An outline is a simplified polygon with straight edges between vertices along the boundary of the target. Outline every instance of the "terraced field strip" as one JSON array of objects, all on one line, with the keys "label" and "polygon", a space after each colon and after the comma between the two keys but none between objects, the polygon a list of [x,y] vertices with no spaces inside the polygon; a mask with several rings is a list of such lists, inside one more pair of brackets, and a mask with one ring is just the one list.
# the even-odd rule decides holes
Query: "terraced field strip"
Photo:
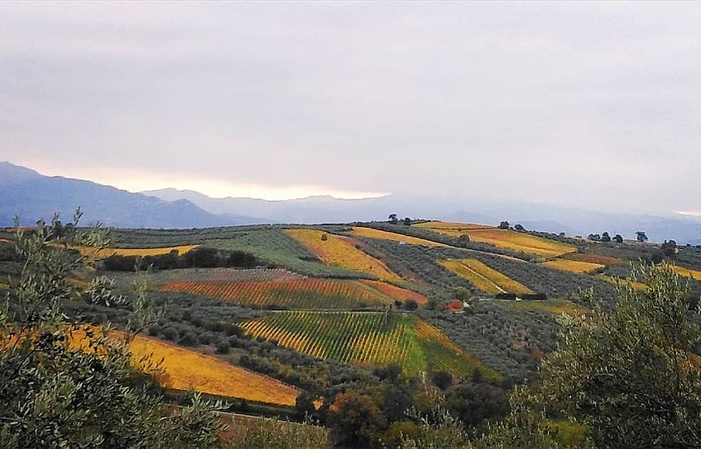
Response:
[{"label": "terraced field strip", "polygon": [[683,267],[678,266],[674,266],[675,273],[676,272],[681,276],[692,278],[698,281],[701,281],[701,271],[698,270],[694,270]]},{"label": "terraced field strip", "polygon": [[331,359],[363,366],[385,366],[391,363],[396,363],[402,366],[405,372],[414,375],[421,371],[446,370],[458,376],[466,376],[478,367],[486,375],[496,379],[500,375],[457,346],[436,328],[411,314],[376,312],[348,312],[289,311],[274,313],[242,323],[241,327],[251,336],[284,342],[295,350],[321,359]]},{"label": "terraced field strip", "polygon": [[629,262],[624,260],[613,257],[589,253],[572,253],[564,256],[567,259],[598,264],[609,266],[626,266]]},{"label": "terraced field strip", "polygon": [[431,247],[448,247],[448,245],[419,238],[391,232],[365,227],[354,227],[351,233],[351,236],[394,241],[407,244]]},{"label": "terraced field strip", "polygon": [[249,269],[225,268],[186,268],[188,269],[165,270],[151,272],[129,273],[110,273],[110,277],[114,279],[116,285],[120,287],[126,287],[131,285],[136,281],[144,283],[149,286],[160,286],[177,282],[244,282],[305,279],[305,276],[280,268],[272,269],[259,268]]},{"label": "terraced field strip", "polygon": [[420,305],[424,305],[428,302],[428,298],[417,292],[380,281],[366,280],[361,280],[360,282],[395,300],[405,301],[408,300],[413,300]]},{"label": "terraced field strip", "polygon": [[633,288],[638,291],[644,291],[647,289],[647,285],[641,282],[635,281],[637,282],[632,282],[622,278],[618,278],[603,274],[596,276],[600,279],[610,283],[616,285],[620,282],[624,284],[632,285]]},{"label": "terraced field strip", "polygon": [[112,255],[125,256],[152,256],[169,254],[172,251],[177,251],[179,256],[195,248],[200,245],[182,245],[178,246],[153,248],[105,248],[101,250],[97,250],[93,248],[89,248],[83,247],[77,248],[81,253],[81,254],[93,257],[106,258]]},{"label": "terraced field strip", "polygon": [[585,314],[589,311],[587,309],[569,301],[558,299],[553,300],[537,301],[508,301],[515,309],[527,311],[533,310],[550,313],[556,315],[560,315],[564,314],[576,316],[580,316]]},{"label": "terraced field strip", "polygon": [[450,259],[437,262],[462,278],[469,280],[477,289],[492,294],[503,293],[530,294],[533,293],[529,288],[510,278],[475,259]]},{"label": "terraced field strip", "polygon": [[[277,380],[232,365],[224,360],[157,340],[139,335],[132,342],[129,347],[132,352],[132,360],[137,365],[146,357],[151,356],[151,360],[156,363],[162,360],[161,367],[164,373],[158,376],[163,387],[181,390],[192,388],[202,393],[266,403],[293,406],[300,391]],[[75,332],[73,338],[77,341],[76,345],[80,346],[85,333]],[[124,336],[121,332],[114,332],[115,337]]]},{"label": "terraced field strip", "polygon": [[291,308],[314,309],[346,309],[366,306],[391,304],[394,300],[388,296],[364,285],[357,281],[321,279],[311,278],[298,278],[296,279],[282,279],[270,281],[234,282],[175,282],[163,285],[160,289],[166,291],[175,291],[218,298],[224,300],[246,305],[261,306],[277,306]]},{"label": "terraced field strip", "polygon": [[475,227],[477,225],[463,224],[464,228],[455,227],[459,224],[453,223],[448,226],[444,223],[429,222],[416,225],[416,226],[441,234],[449,235],[455,237],[459,237],[460,235],[467,234],[472,242],[491,244],[497,247],[504,248],[549,258],[556,257],[566,254],[576,252],[576,247],[564,243],[535,236],[525,233],[511,230],[485,226]]},{"label": "terraced field strip", "polygon": [[556,259],[545,262],[541,265],[551,268],[580,274],[593,272],[605,268],[605,265],[594,263],[565,259]]},{"label": "terraced field strip", "polygon": [[[393,272],[381,261],[358,249],[344,238],[317,230],[309,229],[288,229],[284,231],[314,252],[325,264],[366,273],[381,280],[396,281],[403,280],[397,274]],[[326,236],[324,241],[321,236]]]}]

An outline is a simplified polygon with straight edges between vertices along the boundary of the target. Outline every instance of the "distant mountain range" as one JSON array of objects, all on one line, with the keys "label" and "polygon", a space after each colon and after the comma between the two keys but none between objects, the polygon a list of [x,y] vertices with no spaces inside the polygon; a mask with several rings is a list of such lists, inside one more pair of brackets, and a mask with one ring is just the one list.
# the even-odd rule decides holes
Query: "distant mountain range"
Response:
[{"label": "distant mountain range", "polygon": [[0,226],[11,226],[15,215],[19,216],[22,225],[34,225],[39,218],[50,220],[54,212],[59,212],[63,223],[71,221],[76,208],[80,206],[85,214],[81,222],[86,225],[101,221],[104,225],[113,227],[152,228],[180,228],[207,227],[258,222],[257,219],[232,215],[217,215],[206,211],[187,200],[165,201],[155,197],[137,193],[133,193],[88,181],[59,177],[44,176],[32,170],[5,162],[0,162]]},{"label": "distant mountain range", "polygon": [[84,180],[44,176],[30,169],[0,161],[0,226],[11,226],[15,215],[19,215],[23,225],[33,225],[38,218],[50,219],[54,212],[59,212],[64,222],[70,221],[75,208],[80,206],[85,213],[83,224],[89,224],[99,220],[107,226],[138,228],[186,228],[268,223],[343,223],[359,221],[386,220],[390,213],[395,213],[401,218],[407,217],[494,224],[506,219],[513,225],[520,223],[527,229],[586,236],[590,233],[618,233],[629,239],[634,238],[637,230],[645,231],[651,241],[675,240],[679,243],[701,244],[701,219],[674,214],[654,216],[619,212],[598,212],[576,208],[533,203],[394,194],[379,198],[350,200],[321,196],[282,201],[270,201],[247,198],[231,198],[215,199],[194,191],[169,189],[134,193]]},{"label": "distant mountain range", "polygon": [[378,198],[353,200],[338,199],[326,196],[319,196],[283,201],[270,201],[246,198],[228,198],[216,199],[191,190],[162,189],[143,193],[170,201],[187,200],[209,212],[217,214],[235,213],[261,218],[262,222],[271,223],[345,223],[357,221],[386,220],[390,213],[396,213],[399,217],[422,218],[498,225],[501,220],[507,220],[513,225],[520,222],[526,229],[557,233],[564,232],[569,236],[580,235],[585,237],[591,233],[600,234],[607,230],[612,236],[618,233],[628,239],[634,239],[637,231],[645,231],[652,243],[673,239],[680,243],[701,244],[701,219],[675,214],[665,216],[615,212],[599,212],[572,207],[523,202],[393,194]]}]

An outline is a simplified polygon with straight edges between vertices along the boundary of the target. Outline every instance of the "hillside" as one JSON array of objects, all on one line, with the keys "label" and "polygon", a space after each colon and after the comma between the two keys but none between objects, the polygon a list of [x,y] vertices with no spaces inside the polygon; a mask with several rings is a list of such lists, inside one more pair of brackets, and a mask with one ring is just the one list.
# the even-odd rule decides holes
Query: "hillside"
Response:
[{"label": "hillside", "polygon": [[[701,295],[701,248],[680,245],[665,253],[659,245],[634,242],[606,243],[471,223],[424,221],[414,223],[373,222],[325,225],[257,225],[195,229],[111,229],[111,237],[119,246],[99,253],[76,247],[85,255],[98,257],[97,271],[74,272],[71,284],[80,287],[103,275],[113,280],[112,288],[126,299],[110,305],[64,299],[63,312],[67,317],[96,325],[110,323],[122,329],[130,322],[131,306],[139,296],[133,286],[144,288],[151,305],[162,313],[132,345],[136,358],[151,353],[157,358],[165,357],[159,378],[162,387],[176,390],[193,389],[225,400],[229,411],[298,419],[306,413],[325,420],[346,392],[376,398],[378,410],[391,422],[402,421],[406,407],[427,407],[441,395],[450,411],[469,423],[502,416],[512,384],[537,378],[541,359],[557,348],[560,315],[587,316],[595,303],[608,310],[616,304],[616,283],[642,261],[666,260],[676,264],[677,272],[688,279],[693,295]],[[0,231],[0,288],[12,294],[20,267],[12,249],[13,234]],[[478,394],[485,395],[490,412],[479,419],[463,406]],[[152,269],[135,273],[132,269],[137,257],[144,257]],[[178,262],[160,266],[155,262],[166,259]],[[633,288],[646,289],[645,285],[634,281]],[[61,246],[51,243],[49,247],[62,252]]]}]

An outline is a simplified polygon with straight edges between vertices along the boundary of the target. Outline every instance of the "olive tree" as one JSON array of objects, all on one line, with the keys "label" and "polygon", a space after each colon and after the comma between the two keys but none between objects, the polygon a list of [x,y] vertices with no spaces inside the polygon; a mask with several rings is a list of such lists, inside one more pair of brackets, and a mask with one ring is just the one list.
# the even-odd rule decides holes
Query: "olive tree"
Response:
[{"label": "olive tree", "polygon": [[105,232],[98,225],[86,231],[77,227],[81,214],[78,209],[71,226],[62,226],[55,215],[49,224],[39,220],[36,229],[25,231],[18,227],[15,234],[17,257],[21,266],[21,274],[11,283],[0,314],[0,448],[78,448],[97,447],[120,448],[205,448],[218,446],[222,423],[198,395],[193,395],[189,405],[174,406],[165,402],[154,378],[132,362],[127,340],[111,339],[106,329],[70,322],[61,310],[63,301],[83,301],[110,306],[121,303],[133,310],[131,329],[139,330],[151,319],[147,302],[142,295],[130,305],[113,293],[106,278],[96,278],[86,287],[73,279],[78,273],[91,268],[91,258],[69,248],[101,247],[108,243]]},{"label": "olive tree", "polygon": [[638,280],[648,285],[645,291],[635,290],[630,282],[619,285],[620,298],[614,310],[608,311],[598,306],[591,317],[564,319],[562,348],[544,359],[541,372],[542,380],[540,391],[546,405],[585,425],[591,437],[598,447],[697,447],[701,446],[701,334],[697,312],[689,309],[689,288],[681,286],[672,266],[664,264],[657,266],[642,266],[634,271],[632,280]]}]

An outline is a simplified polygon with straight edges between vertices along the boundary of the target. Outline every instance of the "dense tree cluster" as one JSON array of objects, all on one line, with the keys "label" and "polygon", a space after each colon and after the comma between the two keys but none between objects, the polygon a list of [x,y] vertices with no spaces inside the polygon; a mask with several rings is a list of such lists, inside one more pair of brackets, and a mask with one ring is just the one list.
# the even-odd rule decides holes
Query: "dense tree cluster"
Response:
[{"label": "dense tree cluster", "polygon": [[202,268],[229,267],[252,268],[260,264],[256,257],[249,253],[242,251],[224,251],[206,247],[198,247],[178,256],[178,250],[173,250],[168,254],[149,256],[127,256],[114,254],[104,259],[103,265],[106,270],[131,272],[135,271],[143,271],[148,269],[163,270],[181,268]]}]

